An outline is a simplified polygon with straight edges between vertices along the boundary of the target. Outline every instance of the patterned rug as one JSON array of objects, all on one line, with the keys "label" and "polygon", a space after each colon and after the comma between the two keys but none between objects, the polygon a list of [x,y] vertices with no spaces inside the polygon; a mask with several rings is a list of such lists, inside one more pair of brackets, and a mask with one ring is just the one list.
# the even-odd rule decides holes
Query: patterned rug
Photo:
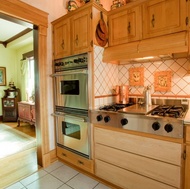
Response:
[{"label": "patterned rug", "polygon": [[3,158],[13,154],[17,153],[21,151],[23,151],[36,146],[36,139],[17,130],[11,128],[11,127],[4,124],[0,124],[0,158]]}]

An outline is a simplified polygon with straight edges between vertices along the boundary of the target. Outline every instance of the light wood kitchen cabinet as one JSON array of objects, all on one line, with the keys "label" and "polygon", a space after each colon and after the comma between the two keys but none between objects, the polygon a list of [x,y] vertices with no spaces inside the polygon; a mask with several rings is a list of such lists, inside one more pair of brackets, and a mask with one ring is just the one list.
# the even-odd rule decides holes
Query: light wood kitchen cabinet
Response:
[{"label": "light wood kitchen cabinet", "polygon": [[92,160],[84,158],[84,157],[78,155],[71,152],[60,147],[57,147],[57,156],[61,159],[74,165],[78,167],[79,168],[91,173],[94,173],[94,169],[93,166],[94,168],[93,164],[94,165]]},{"label": "light wood kitchen cabinet", "polygon": [[34,103],[24,102],[18,102],[18,126],[20,126],[20,123],[21,121],[26,122],[32,125],[35,125],[35,105]]},{"label": "light wood kitchen cabinet", "polygon": [[184,189],[190,189],[190,178],[189,180],[190,176],[190,125],[186,125],[185,127],[186,131],[186,153],[185,168],[185,185]]},{"label": "light wood kitchen cabinet", "polygon": [[93,45],[91,32],[92,26],[91,27],[92,14],[92,10],[90,6],[89,8],[82,10],[73,15],[71,19],[72,27],[71,34],[72,32],[71,43],[72,49],[72,53],[75,54],[84,53],[92,50]]},{"label": "light wood kitchen cabinet", "polygon": [[95,164],[95,174],[99,177],[116,185],[124,189],[139,189],[143,188],[150,189],[154,188],[159,189],[171,189],[182,188],[182,174],[181,176],[182,169],[182,144],[178,143],[145,137],[112,130],[101,128],[94,126],[94,138],[95,146],[94,144]]},{"label": "light wood kitchen cabinet", "polygon": [[142,38],[142,17],[141,6],[137,6],[135,7],[129,8],[125,6],[120,9],[112,11],[111,12],[108,17],[109,33],[109,46],[117,45],[139,40]]},{"label": "light wood kitchen cabinet", "polygon": [[187,1],[185,0],[149,0],[151,1],[146,1],[143,5],[143,39],[153,37],[170,34],[173,33],[183,31],[187,29],[186,19],[187,15]]},{"label": "light wood kitchen cabinet", "polygon": [[92,51],[93,46],[92,33],[92,6],[83,6],[74,11],[70,12],[62,17],[52,22],[53,30],[53,45],[54,53],[53,51],[54,59],[58,59],[69,56],[83,53],[87,52]]},{"label": "light wood kitchen cabinet", "polygon": [[68,18],[64,18],[66,19],[62,19],[58,22],[55,22],[54,26],[53,24],[53,39],[54,57],[55,59],[59,59],[65,56],[71,55],[69,54],[71,53],[70,40],[71,36],[70,31],[70,19]]}]

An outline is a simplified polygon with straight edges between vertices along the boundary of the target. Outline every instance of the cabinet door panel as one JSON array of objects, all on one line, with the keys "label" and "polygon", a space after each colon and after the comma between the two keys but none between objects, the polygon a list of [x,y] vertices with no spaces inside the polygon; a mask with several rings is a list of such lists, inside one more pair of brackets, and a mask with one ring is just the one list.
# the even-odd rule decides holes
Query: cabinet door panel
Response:
[{"label": "cabinet door panel", "polygon": [[65,19],[55,24],[53,30],[53,37],[54,43],[53,41],[54,49],[54,58],[57,59],[62,58],[66,56],[70,55],[70,28],[69,19]]},{"label": "cabinet door panel", "polygon": [[125,43],[133,41],[138,40],[141,38],[142,24],[141,26],[142,21],[141,12],[141,6],[133,8],[124,10],[123,11],[110,16],[109,19],[109,29],[110,27],[109,34],[109,45],[111,46]]},{"label": "cabinet door panel", "polygon": [[80,12],[72,17],[72,46],[73,54],[84,53],[82,52],[87,52],[92,49],[91,48],[90,41],[91,43],[91,37],[89,36],[93,36],[91,34],[91,20],[90,16],[91,12],[90,10],[92,9],[88,9]]},{"label": "cabinet door panel", "polygon": [[153,0],[151,1],[147,1],[143,6],[143,38],[153,37],[172,33],[181,31],[186,29],[186,21],[185,23],[186,15],[186,1],[182,0]]},{"label": "cabinet door panel", "polygon": [[189,143],[186,147],[186,155],[185,170],[185,187],[183,188],[187,189],[190,189],[190,178],[189,180],[190,176],[190,145]]}]

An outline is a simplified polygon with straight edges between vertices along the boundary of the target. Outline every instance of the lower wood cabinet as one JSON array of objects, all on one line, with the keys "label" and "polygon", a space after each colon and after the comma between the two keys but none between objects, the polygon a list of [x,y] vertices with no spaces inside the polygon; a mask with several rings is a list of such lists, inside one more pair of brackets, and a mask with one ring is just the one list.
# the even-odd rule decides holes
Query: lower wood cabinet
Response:
[{"label": "lower wood cabinet", "polygon": [[184,189],[190,189],[190,125],[186,125],[185,127],[186,135],[185,139],[186,145],[185,144],[186,150],[186,154],[185,169],[185,185]]},{"label": "lower wood cabinet", "polygon": [[140,136],[110,130],[96,127],[94,127],[94,139],[95,143],[94,147],[95,161],[95,175],[111,183],[124,189],[140,189],[144,188],[149,189],[182,189],[182,170],[183,166],[182,164],[183,144]]},{"label": "lower wood cabinet", "polygon": [[57,147],[57,154],[58,158],[60,158],[62,160],[72,164],[75,166],[77,166],[79,168],[91,173],[94,173],[94,165],[92,160],[87,159],[83,157],[73,153],[60,147]]}]

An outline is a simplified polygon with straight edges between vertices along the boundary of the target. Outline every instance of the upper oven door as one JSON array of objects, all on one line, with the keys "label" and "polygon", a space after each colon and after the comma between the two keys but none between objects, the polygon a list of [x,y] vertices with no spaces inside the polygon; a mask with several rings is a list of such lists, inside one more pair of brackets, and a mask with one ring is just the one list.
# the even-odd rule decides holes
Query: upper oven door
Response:
[{"label": "upper oven door", "polygon": [[56,93],[55,105],[58,106],[62,106],[70,108],[85,109],[85,110],[88,109],[88,77],[87,70],[85,69],[83,70],[75,70],[64,72],[57,74],[53,75],[55,76],[55,83],[56,89],[55,93]]}]

